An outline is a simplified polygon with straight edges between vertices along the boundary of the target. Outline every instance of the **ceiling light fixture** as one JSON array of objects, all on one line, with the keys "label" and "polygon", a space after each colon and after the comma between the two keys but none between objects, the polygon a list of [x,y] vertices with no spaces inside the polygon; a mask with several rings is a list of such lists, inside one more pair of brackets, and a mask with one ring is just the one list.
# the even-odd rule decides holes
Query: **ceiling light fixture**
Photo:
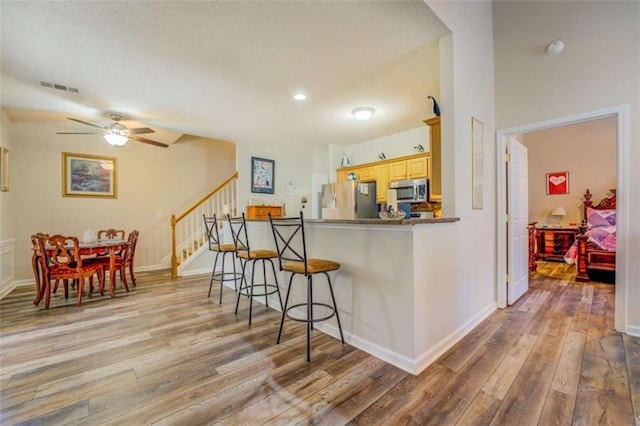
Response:
[{"label": "ceiling light fixture", "polygon": [[352,114],[355,119],[361,121],[365,121],[370,119],[374,113],[376,109],[369,107],[361,107],[352,110]]},{"label": "ceiling light fixture", "polygon": [[294,94],[293,98],[298,101],[302,101],[307,99],[307,96],[303,93],[299,92],[295,94]]},{"label": "ceiling light fixture", "polygon": [[128,137],[124,135],[118,134],[104,134],[104,139],[110,144],[114,146],[120,147],[125,145],[127,143]]},{"label": "ceiling light fixture", "polygon": [[556,39],[548,44],[545,50],[545,52],[549,55],[556,55],[562,52],[565,46],[564,42],[560,39]]}]

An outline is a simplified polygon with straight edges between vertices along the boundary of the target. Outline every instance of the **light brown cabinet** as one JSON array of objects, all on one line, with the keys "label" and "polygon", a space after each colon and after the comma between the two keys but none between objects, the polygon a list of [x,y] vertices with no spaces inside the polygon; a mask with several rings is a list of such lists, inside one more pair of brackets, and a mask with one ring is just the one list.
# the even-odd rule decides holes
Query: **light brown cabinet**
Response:
[{"label": "light brown cabinet", "polygon": [[430,179],[430,198],[433,200],[441,200],[442,196],[441,185],[442,180],[441,165],[441,117],[434,117],[423,121],[429,127],[430,135],[430,158],[431,162]]},{"label": "light brown cabinet", "polygon": [[401,180],[405,180],[407,177],[407,163],[405,159],[401,161],[395,161],[389,164],[389,181]]},{"label": "light brown cabinet", "polygon": [[270,212],[272,217],[282,217],[282,206],[246,206],[246,218],[253,220],[267,220]]},{"label": "light brown cabinet", "polygon": [[365,182],[372,182],[376,181],[376,179],[375,166],[366,166],[368,167],[363,167],[359,168],[356,174],[357,178],[358,181]]},{"label": "light brown cabinet", "polygon": [[388,177],[388,173],[389,165],[386,163],[377,165],[375,168],[376,174],[376,201],[378,204],[387,203],[387,194],[389,178]]}]

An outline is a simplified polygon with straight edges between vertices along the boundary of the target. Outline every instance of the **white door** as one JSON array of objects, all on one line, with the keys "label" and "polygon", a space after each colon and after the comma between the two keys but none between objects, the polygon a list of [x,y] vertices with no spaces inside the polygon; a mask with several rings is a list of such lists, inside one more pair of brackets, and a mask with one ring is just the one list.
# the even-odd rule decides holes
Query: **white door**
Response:
[{"label": "white door", "polygon": [[507,226],[507,239],[508,253],[507,271],[509,278],[507,285],[507,301],[510,306],[528,290],[528,232],[527,228],[528,220],[528,170],[527,149],[511,136],[508,143],[508,151],[511,159],[507,162],[508,200],[507,204],[509,219]]}]

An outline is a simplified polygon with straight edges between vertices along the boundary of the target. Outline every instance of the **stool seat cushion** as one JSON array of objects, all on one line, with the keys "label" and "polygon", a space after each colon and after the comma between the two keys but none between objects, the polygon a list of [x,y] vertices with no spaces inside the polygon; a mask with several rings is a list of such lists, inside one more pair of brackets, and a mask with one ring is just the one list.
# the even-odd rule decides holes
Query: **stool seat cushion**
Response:
[{"label": "stool seat cushion", "polygon": [[209,246],[212,251],[228,252],[232,252],[236,250],[235,245],[233,244],[220,244],[218,249],[218,245],[213,244]]},{"label": "stool seat cushion", "polygon": [[239,251],[237,254],[238,257],[244,259],[266,259],[277,258],[278,256],[277,252],[273,250],[261,249],[256,250],[251,250],[250,252],[244,251]]},{"label": "stool seat cushion", "polygon": [[[341,265],[338,263],[330,260],[318,259],[307,259],[307,267],[308,273],[312,274],[331,271],[339,269]],[[304,274],[305,270],[304,261],[289,261],[282,264],[282,269],[291,272],[295,273]]]}]

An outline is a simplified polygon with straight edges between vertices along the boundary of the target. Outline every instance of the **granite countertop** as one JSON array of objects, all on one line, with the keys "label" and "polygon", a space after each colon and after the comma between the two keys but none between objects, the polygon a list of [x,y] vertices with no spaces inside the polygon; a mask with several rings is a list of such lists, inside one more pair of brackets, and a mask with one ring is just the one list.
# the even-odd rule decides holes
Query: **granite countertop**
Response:
[{"label": "granite countertop", "polygon": [[440,218],[420,218],[398,219],[377,219],[373,218],[367,219],[355,219],[351,220],[347,219],[305,219],[305,223],[315,224],[316,223],[339,224],[376,225],[408,225],[427,224],[448,223],[460,221],[460,217],[442,217]]}]

